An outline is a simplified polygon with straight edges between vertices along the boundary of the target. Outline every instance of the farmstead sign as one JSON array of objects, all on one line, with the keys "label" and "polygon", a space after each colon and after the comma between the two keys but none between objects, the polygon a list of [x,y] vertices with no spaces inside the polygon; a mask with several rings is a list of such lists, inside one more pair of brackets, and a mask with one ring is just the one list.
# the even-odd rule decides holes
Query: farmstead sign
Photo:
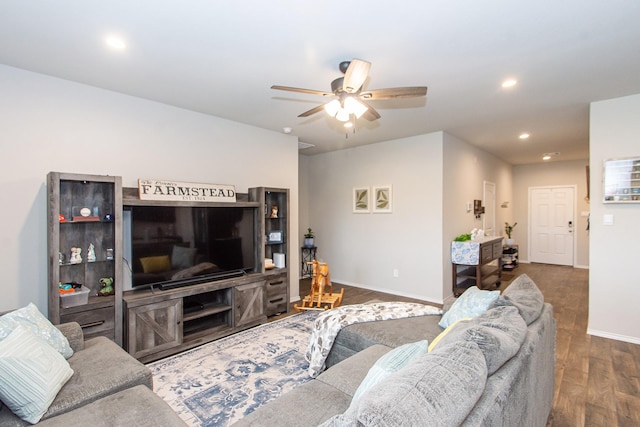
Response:
[{"label": "farmstead sign", "polygon": [[139,200],[170,201],[187,201],[210,202],[236,202],[236,196],[235,187],[231,185],[208,184],[165,181],[146,179],[138,179]]}]

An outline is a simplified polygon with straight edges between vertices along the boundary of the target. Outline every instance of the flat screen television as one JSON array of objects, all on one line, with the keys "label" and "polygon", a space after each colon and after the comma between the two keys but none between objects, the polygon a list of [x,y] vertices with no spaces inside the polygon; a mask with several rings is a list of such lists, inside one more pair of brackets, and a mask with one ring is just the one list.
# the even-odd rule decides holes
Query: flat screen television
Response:
[{"label": "flat screen television", "polygon": [[256,236],[255,219],[258,209],[251,207],[202,207],[130,206],[125,209],[130,210],[130,265],[132,272],[132,288],[147,288],[151,287],[163,289],[190,285],[223,278],[239,276],[256,269],[255,248]]}]

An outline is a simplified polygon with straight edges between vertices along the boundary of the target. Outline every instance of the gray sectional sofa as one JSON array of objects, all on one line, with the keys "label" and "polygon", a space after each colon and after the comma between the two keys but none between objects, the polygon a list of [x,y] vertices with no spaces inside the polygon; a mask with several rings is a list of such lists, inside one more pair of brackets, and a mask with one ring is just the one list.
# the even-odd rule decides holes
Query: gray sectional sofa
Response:
[{"label": "gray sectional sofa", "polygon": [[[37,425],[46,426],[92,426],[182,426],[186,425],[168,405],[152,391],[152,375],[150,370],[127,353],[112,341],[104,337],[91,338],[85,341],[81,327],[76,323],[68,323],[56,326],[67,338],[74,353],[67,361],[75,373],[58,393],[48,410]],[[7,407],[0,403],[0,426],[27,426],[32,425],[15,416]]]},{"label": "gray sectional sofa", "polygon": [[424,340],[433,341],[445,330],[438,325],[441,316],[428,316],[354,324],[341,330],[326,361],[327,369],[316,378],[256,410],[239,421],[235,426],[507,426],[545,426],[551,410],[554,391],[556,326],[551,305],[544,302],[541,292],[528,276],[522,275],[514,280],[490,306],[484,314],[469,320],[464,320],[446,329],[430,352],[417,357],[401,369],[371,387],[352,403],[352,397],[372,366],[384,355],[404,344]]}]

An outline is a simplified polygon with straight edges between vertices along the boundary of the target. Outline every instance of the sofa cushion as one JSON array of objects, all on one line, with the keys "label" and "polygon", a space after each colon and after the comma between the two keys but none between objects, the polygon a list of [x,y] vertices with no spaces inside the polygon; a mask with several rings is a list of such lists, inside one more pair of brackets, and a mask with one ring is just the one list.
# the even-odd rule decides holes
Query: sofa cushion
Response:
[{"label": "sofa cushion", "polygon": [[446,426],[459,425],[465,418],[483,392],[487,376],[487,369],[484,357],[476,343],[459,341],[450,345],[440,346],[432,353],[428,353],[373,387],[359,399],[353,403],[345,413],[330,418],[321,426],[385,426],[413,425]]},{"label": "sofa cushion", "polygon": [[350,400],[368,373],[369,369],[383,356],[391,350],[391,348],[380,344],[375,344],[359,352],[324,371],[316,379],[332,386],[350,396]]},{"label": "sofa cushion", "polygon": [[43,427],[96,426],[162,427],[183,426],[187,425],[177,414],[174,410],[152,391],[144,386],[140,385],[103,398],[70,412],[42,421],[39,425]]},{"label": "sofa cushion", "polygon": [[518,352],[527,333],[527,326],[515,307],[502,306],[493,308],[477,318],[456,325],[451,331],[441,338],[436,348],[458,341],[468,341],[475,342],[483,353],[487,364],[488,374],[491,375]]},{"label": "sofa cushion", "polygon": [[359,323],[342,328],[336,337],[334,343],[325,363],[328,368],[374,344],[380,344],[394,348],[401,345],[422,340],[431,340],[444,330],[438,324],[441,316],[418,316],[406,318]]},{"label": "sofa cushion", "polygon": [[51,345],[58,352],[67,359],[74,353],[67,339],[59,329],[52,325],[50,321],[43,315],[32,302],[26,306],[17,310],[8,313],[0,317],[0,341],[8,336],[18,325],[22,325]]},{"label": "sofa cushion", "polygon": [[413,343],[405,344],[390,351],[377,360],[369,370],[366,376],[354,394],[353,400],[357,400],[360,396],[376,384],[382,381],[395,372],[406,366],[418,357],[427,353],[428,349],[428,341],[424,340]]},{"label": "sofa cushion", "polygon": [[152,389],[152,373],[148,368],[120,348],[117,344],[105,337],[96,337],[86,341],[84,350],[77,352],[68,361],[75,373],[67,383],[60,391],[46,413],[45,418],[52,417],[87,404],[103,397],[137,385],[145,385]]},{"label": "sofa cushion", "polygon": [[506,306],[511,305],[517,307],[526,324],[529,325],[539,317],[544,304],[544,297],[540,290],[527,274],[522,274],[515,279],[504,291],[500,298],[498,298],[491,306]]},{"label": "sofa cushion", "polygon": [[0,398],[18,417],[32,424],[37,423],[45,413],[63,385],[71,378],[73,372],[65,358],[45,341],[22,325],[18,325],[5,339],[0,342]]},{"label": "sofa cushion", "polygon": [[442,317],[439,323],[441,327],[446,328],[458,320],[463,318],[476,317],[485,312],[488,308],[500,295],[500,291],[493,291],[481,290],[476,286],[471,286],[453,303],[451,307]]},{"label": "sofa cushion", "polygon": [[472,319],[473,318],[461,318],[463,319],[459,319],[453,323],[449,326],[436,337],[432,340],[430,344],[429,343],[428,352],[429,352],[433,351],[440,341],[447,335],[456,327],[461,323],[466,322]]}]

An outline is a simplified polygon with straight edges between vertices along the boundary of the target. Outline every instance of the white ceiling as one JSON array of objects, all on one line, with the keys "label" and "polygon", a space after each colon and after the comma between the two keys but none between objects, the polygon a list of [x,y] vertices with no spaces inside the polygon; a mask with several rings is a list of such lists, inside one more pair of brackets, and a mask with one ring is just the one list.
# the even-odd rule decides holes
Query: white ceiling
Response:
[{"label": "white ceiling", "polygon": [[[561,152],[553,161],[588,158],[589,102],[640,93],[640,0],[525,0],[377,1],[223,0],[82,0],[3,0],[0,4],[0,63],[278,131],[289,126],[300,141],[316,145],[300,152],[312,154],[442,130],[493,153],[514,165],[539,162],[543,152]],[[337,64],[355,57],[372,62],[367,89],[428,85],[427,98],[370,102],[383,117],[375,122],[360,121],[346,139],[342,125],[321,112],[305,119],[296,115],[326,101],[323,97],[270,90],[273,84],[330,91],[330,82],[341,75]],[[109,33],[124,37],[128,46],[123,52],[106,48],[103,38]],[[510,77],[518,79],[518,85],[509,91],[500,87],[501,80]],[[532,134],[526,142],[517,138],[522,131]]]}]

